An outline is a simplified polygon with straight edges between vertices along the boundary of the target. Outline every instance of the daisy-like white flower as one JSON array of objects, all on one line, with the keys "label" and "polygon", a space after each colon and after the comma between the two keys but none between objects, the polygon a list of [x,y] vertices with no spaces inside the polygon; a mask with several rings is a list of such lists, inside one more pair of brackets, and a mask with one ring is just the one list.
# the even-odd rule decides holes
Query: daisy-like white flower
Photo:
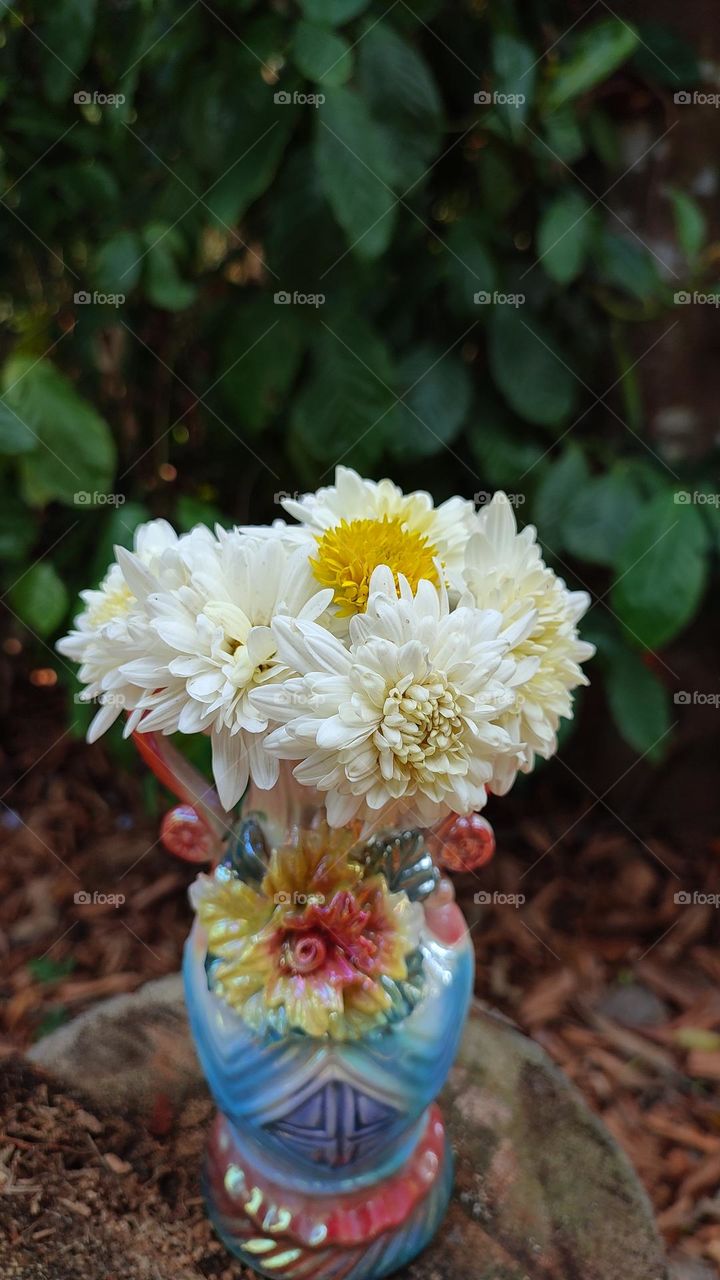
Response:
[{"label": "daisy-like white flower", "polygon": [[588,682],[579,664],[594,655],[594,646],[578,638],[577,624],[591,601],[585,591],[570,592],[563,580],[544,564],[532,525],[518,533],[512,506],[504,493],[499,492],[477,516],[476,530],[467,548],[465,580],[473,602],[479,608],[500,611],[506,628],[533,609],[535,618],[531,631],[518,638],[511,652],[518,662],[515,706],[503,715],[501,722],[521,749],[518,759],[509,754],[498,758],[491,789],[504,795],[511,787],[519,767],[524,773],[532,770],[535,754],[548,759],[556,750],[559,718],[572,716],[571,690]]},{"label": "daisy-like white flower", "polygon": [[[132,707],[139,692],[131,689],[119,669],[132,652],[142,652],[145,622],[139,610],[138,602],[126,581],[118,562],[113,562],[98,589],[80,592],[85,608],[74,620],[74,629],[57,643],[57,651],[80,664],[79,679],[85,687],[79,697],[81,701],[98,701],[99,708],[88,730],[88,741],[93,742],[108,729],[124,708]],[[142,565],[158,567],[165,551],[178,545],[178,536],[167,521],[156,520],[137,526],[134,537],[135,556]]]},{"label": "daisy-like white flower", "polygon": [[212,732],[213,773],[222,805],[229,810],[241,799],[251,773],[256,785],[267,790],[277,781],[277,760],[266,752],[262,742],[268,719],[253,707],[248,696],[253,688],[284,679],[293,672],[279,655],[270,623],[279,614],[315,621],[329,605],[332,592],[319,590],[303,549],[291,553],[280,541],[258,539],[217,529],[217,538],[176,551],[186,573],[179,583],[167,580],[167,573],[156,576],[131,553],[118,553],[125,578],[140,602],[148,622],[144,653],[123,664],[121,676],[141,691],[128,722],[128,731],[174,733]]},{"label": "daisy-like white flower", "polygon": [[438,586],[443,578],[451,583],[462,568],[466,544],[472,531],[473,509],[471,502],[454,496],[436,508],[429,493],[419,491],[406,494],[387,478],[377,482],[361,478],[354,470],[341,466],[336,469],[335,484],[296,499],[284,498],[283,508],[301,522],[305,530],[273,526],[273,534],[307,545],[307,534],[311,534],[310,550],[311,564],[318,585],[332,589],[336,616],[349,619],[366,608],[371,576],[377,565],[388,565],[397,583],[401,574],[415,589],[423,578]]},{"label": "daisy-like white flower", "polygon": [[428,826],[450,810],[465,814],[483,806],[497,756],[515,750],[510,734],[497,721],[515,701],[511,681],[516,665],[504,655],[526,635],[533,622],[532,612],[519,619],[504,633],[501,613],[462,606],[450,613],[446,589],[421,580],[415,592],[401,575],[398,598],[392,569],[382,565],[373,575],[367,613],[351,618],[347,645],[314,623],[278,618],[271,624],[280,659],[300,674],[280,686],[257,689],[249,698],[258,711],[281,725],[266,738],[266,748],[282,758],[301,760],[294,772],[299,781],[327,793],[328,821],[339,827],[356,815],[366,817],[394,801],[403,800],[403,819]]}]

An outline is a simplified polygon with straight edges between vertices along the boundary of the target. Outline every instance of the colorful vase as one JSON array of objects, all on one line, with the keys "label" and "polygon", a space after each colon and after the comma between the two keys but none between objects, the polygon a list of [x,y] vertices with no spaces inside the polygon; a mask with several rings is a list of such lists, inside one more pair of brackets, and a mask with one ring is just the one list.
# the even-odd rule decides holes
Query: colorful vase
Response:
[{"label": "colorful vase", "polygon": [[369,833],[357,827],[339,832],[328,829],[320,796],[292,784],[287,775],[273,792],[247,795],[242,816],[213,872],[199,877],[191,895],[198,914],[185,951],[184,970],[187,1006],[198,1055],[219,1111],[209,1138],[204,1186],[210,1218],[229,1251],[261,1275],[319,1280],[377,1280],[409,1262],[432,1238],[446,1210],[452,1185],[452,1157],[436,1097],[456,1056],[472,990],[474,954],[449,882],[437,870],[423,833],[395,826]]}]

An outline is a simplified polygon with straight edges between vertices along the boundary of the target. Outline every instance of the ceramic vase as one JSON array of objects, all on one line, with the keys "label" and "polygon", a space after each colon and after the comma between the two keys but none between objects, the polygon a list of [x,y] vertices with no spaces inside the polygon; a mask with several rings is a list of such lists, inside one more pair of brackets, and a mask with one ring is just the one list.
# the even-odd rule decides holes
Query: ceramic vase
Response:
[{"label": "ceramic vase", "polygon": [[[213,875],[200,877],[198,916],[185,948],[184,979],[190,1024],[200,1061],[218,1110],[208,1141],[204,1188],[209,1215],[227,1250],[261,1275],[326,1280],[377,1280],[409,1262],[431,1239],[446,1212],[452,1184],[452,1157],[437,1098],[457,1052],[473,986],[473,952],[453,891],[434,864],[427,835],[393,820],[375,831],[329,832],[320,795],[285,780],[272,792],[251,792]],[[227,903],[246,901],[257,908],[262,927],[250,934]]]}]

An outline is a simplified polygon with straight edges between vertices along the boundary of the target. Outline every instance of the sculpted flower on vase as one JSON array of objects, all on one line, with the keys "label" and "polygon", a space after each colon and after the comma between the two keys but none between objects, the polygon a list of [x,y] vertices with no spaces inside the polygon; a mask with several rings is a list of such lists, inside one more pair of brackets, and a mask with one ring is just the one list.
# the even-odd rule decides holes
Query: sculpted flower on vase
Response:
[{"label": "sculpted flower on vase", "polygon": [[296,1031],[341,1040],[358,1038],[387,1023],[394,1010],[393,985],[401,986],[409,977],[407,960],[419,944],[422,912],[404,893],[391,893],[382,874],[366,875],[362,863],[354,858],[355,838],[348,832],[331,832],[325,826],[298,834],[297,841],[275,851],[260,886],[255,889],[224,864],[211,876],[201,876],[192,888],[192,900],[206,933],[213,991],[256,1030]]}]

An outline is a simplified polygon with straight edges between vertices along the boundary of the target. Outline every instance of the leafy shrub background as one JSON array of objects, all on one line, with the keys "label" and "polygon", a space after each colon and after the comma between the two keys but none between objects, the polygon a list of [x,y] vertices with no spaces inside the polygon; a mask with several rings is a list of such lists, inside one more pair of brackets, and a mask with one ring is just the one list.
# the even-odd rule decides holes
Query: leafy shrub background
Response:
[{"label": "leafy shrub background", "polygon": [[[444,496],[503,487],[520,495],[519,519],[536,521],[549,558],[573,585],[589,584],[598,598],[584,630],[598,641],[610,707],[627,742],[657,758],[667,744],[669,675],[655,655],[689,624],[704,597],[717,513],[675,501],[676,483],[647,443],[633,337],[673,304],[653,256],[595,198],[624,174],[618,135],[625,86],[648,84],[659,101],[698,82],[694,55],[673,34],[651,24],[637,30],[599,6],[578,27],[565,4],[382,2],[343,0],[173,2],[163,0],[54,0],[54,4],[4,3],[2,17],[2,230],[4,343],[0,411],[0,537],[6,605],[45,645],[69,619],[78,589],[101,575],[115,542],[129,543],[136,522],[161,513],[187,529],[200,519],[261,520],[278,516],[277,493],[327,483],[337,460]],[[705,217],[691,198],[669,191],[690,287],[704,278]],[[482,292],[526,295],[522,307],[474,301]],[[275,302],[280,291],[325,297],[323,305]],[[525,96],[523,105],[475,102],[477,93]],[[124,294],[122,306],[84,298]],[[694,490],[703,478],[689,471],[682,481]],[[96,95],[123,95],[120,106]]]}]

